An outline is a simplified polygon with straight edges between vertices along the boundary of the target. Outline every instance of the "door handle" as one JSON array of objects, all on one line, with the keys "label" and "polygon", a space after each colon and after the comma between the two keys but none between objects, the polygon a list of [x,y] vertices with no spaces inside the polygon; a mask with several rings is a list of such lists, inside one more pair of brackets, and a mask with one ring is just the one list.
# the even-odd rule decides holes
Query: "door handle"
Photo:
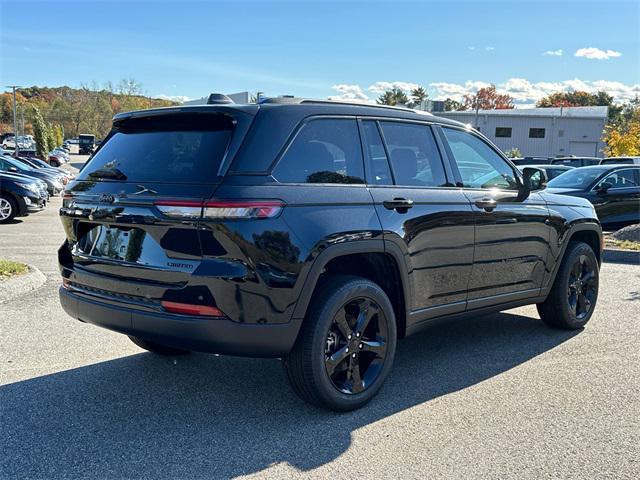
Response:
[{"label": "door handle", "polygon": [[497,203],[495,199],[487,198],[482,198],[484,199],[479,199],[474,202],[477,207],[483,209],[488,212],[494,211],[492,210],[496,208],[497,204]]},{"label": "door handle", "polygon": [[387,209],[391,210],[395,210],[400,213],[406,213],[408,209],[412,208],[413,204],[413,200],[409,199],[401,198],[394,198],[393,200],[383,201],[383,206]]}]

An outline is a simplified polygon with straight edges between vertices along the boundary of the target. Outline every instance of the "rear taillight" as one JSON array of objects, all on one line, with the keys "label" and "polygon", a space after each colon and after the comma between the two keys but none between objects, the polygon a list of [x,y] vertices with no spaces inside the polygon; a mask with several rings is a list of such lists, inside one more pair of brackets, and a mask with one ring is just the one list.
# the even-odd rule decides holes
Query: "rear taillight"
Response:
[{"label": "rear taillight", "polygon": [[164,309],[168,312],[177,314],[202,316],[223,317],[225,316],[223,312],[215,307],[203,305],[190,304],[178,302],[162,301],[161,304]]},{"label": "rear taillight", "polygon": [[278,215],[284,206],[284,203],[279,201],[210,201],[203,204],[203,217],[212,219],[221,218],[272,218]]},{"label": "rear taillight", "polygon": [[210,201],[202,202],[162,200],[155,202],[156,207],[166,216],[178,218],[196,218],[200,217],[206,219],[233,219],[254,218],[259,219],[276,217],[280,213],[284,206],[283,202],[274,200]]}]

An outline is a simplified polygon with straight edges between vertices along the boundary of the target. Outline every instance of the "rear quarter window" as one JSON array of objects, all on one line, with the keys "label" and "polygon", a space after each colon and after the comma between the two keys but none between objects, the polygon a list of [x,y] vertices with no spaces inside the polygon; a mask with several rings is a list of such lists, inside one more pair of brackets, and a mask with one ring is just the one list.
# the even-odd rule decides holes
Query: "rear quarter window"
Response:
[{"label": "rear quarter window", "polygon": [[190,114],[188,115],[167,115],[129,119],[115,126],[106,141],[82,171],[78,180],[117,180],[133,182],[204,183],[218,178],[218,170],[227,150],[232,135],[234,124],[230,117],[220,114]]},{"label": "rear quarter window", "polygon": [[332,119],[314,119],[307,122],[300,128],[276,166],[273,175],[279,182],[291,183],[360,184],[364,183],[364,174],[363,161],[357,124],[354,119]]}]

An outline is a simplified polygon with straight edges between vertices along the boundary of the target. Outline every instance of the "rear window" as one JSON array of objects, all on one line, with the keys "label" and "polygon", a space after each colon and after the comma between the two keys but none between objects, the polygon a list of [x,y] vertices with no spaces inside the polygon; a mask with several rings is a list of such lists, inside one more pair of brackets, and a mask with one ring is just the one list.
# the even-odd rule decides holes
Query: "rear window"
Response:
[{"label": "rear window", "polygon": [[84,168],[79,176],[79,180],[111,180],[135,182],[198,183],[215,180],[231,138],[233,127],[233,120],[226,115],[192,114],[188,115],[167,115],[127,119],[115,126],[107,140]]}]

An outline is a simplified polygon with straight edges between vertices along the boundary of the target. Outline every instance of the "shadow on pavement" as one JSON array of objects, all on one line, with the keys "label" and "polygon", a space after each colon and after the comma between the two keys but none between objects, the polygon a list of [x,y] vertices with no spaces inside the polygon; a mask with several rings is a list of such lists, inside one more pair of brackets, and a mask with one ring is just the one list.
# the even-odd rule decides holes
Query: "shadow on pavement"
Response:
[{"label": "shadow on pavement", "polygon": [[306,405],[295,396],[285,383],[280,361],[199,355],[171,358],[162,358],[144,353],[40,377],[0,387],[0,414],[3,426],[0,454],[3,478],[55,478],[59,477],[122,478],[226,478],[260,471],[274,463],[286,462],[304,471],[318,467],[337,458],[349,448],[353,431],[403,410],[468,387],[509,370],[565,342],[577,333],[549,329],[536,319],[504,313],[437,326],[400,342],[395,366],[384,388],[373,402],[361,410],[345,414],[327,412]]},{"label": "shadow on pavement", "polygon": [[636,251],[622,250],[617,250],[605,249],[603,253],[603,262],[608,263],[623,264],[640,265],[640,252]]},{"label": "shadow on pavement", "polygon": [[68,165],[79,170],[80,169],[83,167],[86,162],[69,162]]}]

